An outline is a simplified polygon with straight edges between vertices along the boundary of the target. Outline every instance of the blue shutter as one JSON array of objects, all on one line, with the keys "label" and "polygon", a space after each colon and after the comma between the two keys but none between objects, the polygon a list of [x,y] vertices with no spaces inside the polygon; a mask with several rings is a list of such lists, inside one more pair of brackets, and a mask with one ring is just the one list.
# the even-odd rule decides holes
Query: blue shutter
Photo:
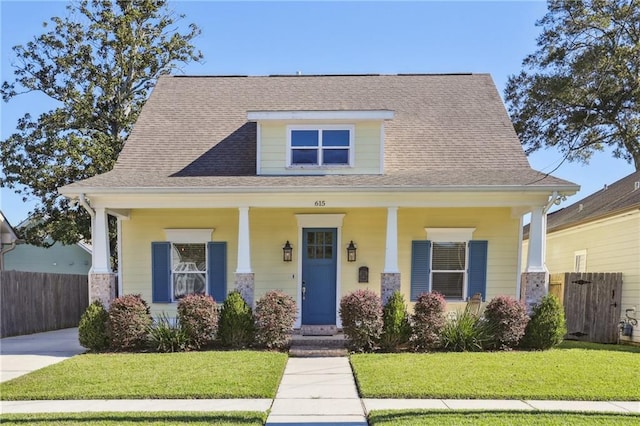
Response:
[{"label": "blue shutter", "polygon": [[419,240],[415,241],[412,241],[412,252],[411,275],[411,282],[410,301],[416,301],[419,295],[426,292],[429,292],[430,268],[431,241],[425,240]]},{"label": "blue shutter", "polygon": [[483,302],[486,297],[487,254],[488,241],[481,240],[469,241],[469,254],[468,277],[468,287],[467,296],[471,297],[476,293],[481,293]]},{"label": "blue shutter", "polygon": [[152,242],[152,303],[171,303],[171,242]]},{"label": "blue shutter", "polygon": [[227,289],[227,285],[226,268],[227,264],[226,251],[226,242],[207,242],[208,259],[207,262],[208,288],[209,295],[213,297],[215,301],[221,303],[226,299]]}]

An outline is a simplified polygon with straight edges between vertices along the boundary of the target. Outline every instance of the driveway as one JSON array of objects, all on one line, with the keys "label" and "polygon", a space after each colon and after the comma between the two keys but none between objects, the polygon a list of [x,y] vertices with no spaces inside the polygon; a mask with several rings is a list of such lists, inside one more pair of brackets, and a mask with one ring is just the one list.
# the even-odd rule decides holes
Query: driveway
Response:
[{"label": "driveway", "polygon": [[0,383],[52,364],[58,363],[75,355],[85,352],[86,349],[79,345],[77,328],[64,329],[27,335],[10,337],[0,339]]}]

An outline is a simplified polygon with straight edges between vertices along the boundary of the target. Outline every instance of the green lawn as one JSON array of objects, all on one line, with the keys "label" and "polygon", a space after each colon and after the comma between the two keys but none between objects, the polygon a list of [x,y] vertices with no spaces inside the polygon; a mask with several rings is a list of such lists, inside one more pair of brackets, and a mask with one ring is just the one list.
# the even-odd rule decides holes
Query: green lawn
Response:
[{"label": "green lawn", "polygon": [[1,425],[19,425],[42,426],[56,425],[63,426],[79,426],[83,425],[96,426],[112,426],[167,425],[188,425],[192,426],[207,425],[234,426],[246,425],[251,426],[263,425],[266,420],[266,414],[257,412],[235,412],[213,413],[185,412],[134,413],[119,412],[115,413],[55,413],[47,414],[7,414],[0,416]]},{"label": "green lawn", "polygon": [[400,411],[387,410],[383,411],[374,411],[369,414],[369,426],[385,426],[389,425],[398,426],[461,425],[487,426],[538,425],[570,425],[574,426],[587,425],[640,425],[640,415],[616,414],[568,413],[532,412],[505,412],[475,411],[455,412],[447,411],[407,410]]},{"label": "green lawn", "polygon": [[360,354],[351,356],[351,362],[362,397],[375,398],[414,398],[527,399],[610,400],[640,400],[640,348],[627,346],[568,343],[561,348],[540,352],[437,353],[425,354]]},{"label": "green lawn", "polygon": [[205,399],[210,398],[274,398],[287,360],[286,354],[273,352],[243,351],[209,351],[160,354],[87,354],[76,356],[67,360],[4,383],[0,383],[0,398],[4,400],[71,399],[168,399],[191,398]]}]

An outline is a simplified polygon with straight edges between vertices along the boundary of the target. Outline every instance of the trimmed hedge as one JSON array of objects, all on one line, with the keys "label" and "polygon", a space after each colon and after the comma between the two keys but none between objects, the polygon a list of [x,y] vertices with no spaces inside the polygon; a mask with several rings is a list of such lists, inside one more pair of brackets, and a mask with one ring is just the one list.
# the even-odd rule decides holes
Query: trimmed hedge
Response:
[{"label": "trimmed hedge", "polygon": [[137,295],[127,295],[114,299],[111,303],[109,310],[108,333],[110,340],[112,349],[120,351],[134,351],[145,347],[147,342],[147,333],[152,324],[152,320],[149,307],[139,294]]},{"label": "trimmed hedge", "polygon": [[366,289],[362,289],[353,292],[343,297],[340,303],[340,315],[342,323],[344,335],[349,340],[347,344],[350,349],[357,352],[375,351],[378,347],[378,343],[382,330],[383,325],[381,300],[379,296],[371,290]]},{"label": "trimmed hedge", "polygon": [[415,350],[422,351],[427,351],[436,349],[440,347],[440,336],[446,324],[445,312],[446,302],[443,296],[437,292],[430,292],[420,294],[414,308],[414,313],[412,317],[412,333],[411,342]]},{"label": "trimmed hedge", "polygon": [[190,294],[180,299],[177,306],[177,310],[178,320],[187,339],[187,344],[190,348],[198,350],[203,348],[213,343],[215,339],[218,326],[218,319],[217,306],[215,300],[210,296],[199,294]]},{"label": "trimmed hedge", "polygon": [[493,337],[491,341],[488,345],[489,349],[508,350],[516,347],[524,335],[526,326],[529,320],[524,303],[508,296],[497,296],[489,302],[484,311],[484,317],[493,332]]},{"label": "trimmed hedge", "polygon": [[297,307],[294,299],[290,296],[280,291],[270,291],[257,301],[255,310],[256,332],[255,339],[258,346],[264,347],[270,349],[283,349],[289,346],[297,312]]}]

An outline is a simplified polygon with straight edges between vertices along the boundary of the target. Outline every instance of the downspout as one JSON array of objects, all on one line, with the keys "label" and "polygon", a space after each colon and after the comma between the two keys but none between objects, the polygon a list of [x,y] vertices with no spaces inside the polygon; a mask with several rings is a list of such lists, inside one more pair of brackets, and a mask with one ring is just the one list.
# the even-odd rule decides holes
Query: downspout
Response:
[{"label": "downspout", "polygon": [[[87,211],[91,218],[91,227],[92,237],[93,235],[93,226],[95,219],[95,212],[89,204],[85,197],[85,193],[80,193],[79,198],[79,202],[81,206]],[[89,274],[93,272],[94,265],[93,258],[93,248],[92,250],[92,265],[89,271]]]},{"label": "downspout", "polygon": [[7,248],[3,248],[0,252],[0,270],[4,270],[4,255],[9,252],[15,249],[17,244],[18,240],[14,240],[13,242],[12,240],[11,246]]}]

